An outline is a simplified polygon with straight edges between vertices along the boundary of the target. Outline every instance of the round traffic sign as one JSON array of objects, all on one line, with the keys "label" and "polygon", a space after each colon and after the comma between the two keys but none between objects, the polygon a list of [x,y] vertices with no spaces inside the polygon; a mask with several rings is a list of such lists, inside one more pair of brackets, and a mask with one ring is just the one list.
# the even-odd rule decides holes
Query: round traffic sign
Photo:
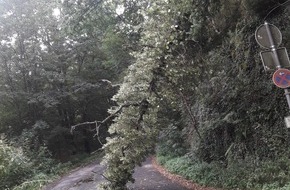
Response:
[{"label": "round traffic sign", "polygon": [[[272,46],[278,47],[281,44],[282,40],[282,36],[281,32],[275,25],[266,23],[264,24],[259,26],[256,31],[255,33],[255,37],[257,42],[261,47],[268,48],[272,48]],[[272,43],[271,41],[270,37],[271,39],[272,37]]]},{"label": "round traffic sign", "polygon": [[273,78],[272,78],[275,85],[280,88],[286,88],[290,87],[290,70],[286,69],[279,69],[273,74]]}]

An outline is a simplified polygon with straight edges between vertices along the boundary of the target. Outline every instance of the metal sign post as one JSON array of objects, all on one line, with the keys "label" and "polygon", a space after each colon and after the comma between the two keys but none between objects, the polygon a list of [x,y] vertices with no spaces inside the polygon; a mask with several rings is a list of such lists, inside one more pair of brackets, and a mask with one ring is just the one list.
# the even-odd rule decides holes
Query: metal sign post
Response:
[{"label": "metal sign post", "polygon": [[[290,110],[290,93],[288,89],[285,89],[285,93],[288,105],[288,106]],[[290,126],[288,127],[289,129],[290,127]]]},{"label": "metal sign post", "polygon": [[[276,49],[281,44],[282,40],[282,35],[279,29],[275,26],[266,22],[264,24],[258,27],[255,33],[255,37],[258,44],[262,47],[268,49],[268,50],[260,53],[264,67],[266,71],[277,69],[273,76],[273,80],[274,84],[280,88],[284,89],[289,109],[290,109],[290,93],[288,89],[290,86],[290,71],[284,68],[290,67],[289,57],[286,48],[282,48]],[[285,123],[287,128],[290,128],[290,116],[285,117]]]}]

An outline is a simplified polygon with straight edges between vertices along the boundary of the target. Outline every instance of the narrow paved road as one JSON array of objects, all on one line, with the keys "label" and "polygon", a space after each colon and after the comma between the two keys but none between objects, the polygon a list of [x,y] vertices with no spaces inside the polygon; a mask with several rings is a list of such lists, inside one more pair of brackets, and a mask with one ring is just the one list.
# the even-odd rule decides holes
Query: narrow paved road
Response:
[{"label": "narrow paved road", "polygon": [[[105,180],[101,175],[104,171],[104,167],[96,163],[87,166],[83,168],[77,170],[63,177],[58,181],[54,183],[47,186],[44,190],[97,190],[96,186],[101,182]],[[134,184],[128,184],[128,187],[133,190],[185,190],[187,189],[173,182],[165,177],[161,174],[153,167],[151,159],[147,159],[143,164],[142,167],[136,167],[134,175],[135,180],[136,180]]]},{"label": "narrow paved road", "polygon": [[127,186],[131,189],[136,190],[185,190],[187,189],[183,187],[178,184],[173,182],[165,177],[161,174],[153,167],[151,158],[147,160],[147,161],[143,163],[142,167],[137,167],[135,170],[134,177],[136,180],[134,184],[130,184]]}]

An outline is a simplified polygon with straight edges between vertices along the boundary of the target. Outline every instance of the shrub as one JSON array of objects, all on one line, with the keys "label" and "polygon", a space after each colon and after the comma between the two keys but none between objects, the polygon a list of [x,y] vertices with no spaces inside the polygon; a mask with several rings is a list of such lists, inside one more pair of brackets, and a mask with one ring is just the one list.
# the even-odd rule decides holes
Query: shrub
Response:
[{"label": "shrub", "polygon": [[31,190],[42,189],[43,186],[47,183],[53,181],[49,179],[52,178],[43,173],[41,173],[37,175],[32,178],[33,179],[28,180],[13,188],[13,190]]},{"label": "shrub", "polygon": [[29,170],[30,164],[28,159],[23,153],[22,149],[11,146],[4,140],[0,140],[0,177],[1,181],[0,185],[0,189],[7,189],[19,184],[29,175],[31,171]]},{"label": "shrub", "polygon": [[277,160],[262,161],[258,163],[252,158],[248,158],[245,160],[240,160],[230,164],[226,165],[223,163],[214,162],[208,163],[192,159],[187,156],[178,157],[162,156],[158,155],[157,161],[171,172],[182,176],[189,180],[205,186],[210,186],[229,189],[270,190],[286,190],[290,189],[290,174],[288,173],[290,166],[290,160],[287,158],[281,158]]}]

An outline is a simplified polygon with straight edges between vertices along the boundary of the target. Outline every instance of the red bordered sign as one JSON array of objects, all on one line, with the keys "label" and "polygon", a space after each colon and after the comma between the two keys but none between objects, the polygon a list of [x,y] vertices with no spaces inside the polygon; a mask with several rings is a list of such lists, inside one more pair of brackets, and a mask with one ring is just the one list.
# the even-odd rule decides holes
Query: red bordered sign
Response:
[{"label": "red bordered sign", "polygon": [[280,88],[286,88],[290,87],[290,70],[286,69],[279,69],[273,74],[273,78],[272,79],[275,85]]}]

